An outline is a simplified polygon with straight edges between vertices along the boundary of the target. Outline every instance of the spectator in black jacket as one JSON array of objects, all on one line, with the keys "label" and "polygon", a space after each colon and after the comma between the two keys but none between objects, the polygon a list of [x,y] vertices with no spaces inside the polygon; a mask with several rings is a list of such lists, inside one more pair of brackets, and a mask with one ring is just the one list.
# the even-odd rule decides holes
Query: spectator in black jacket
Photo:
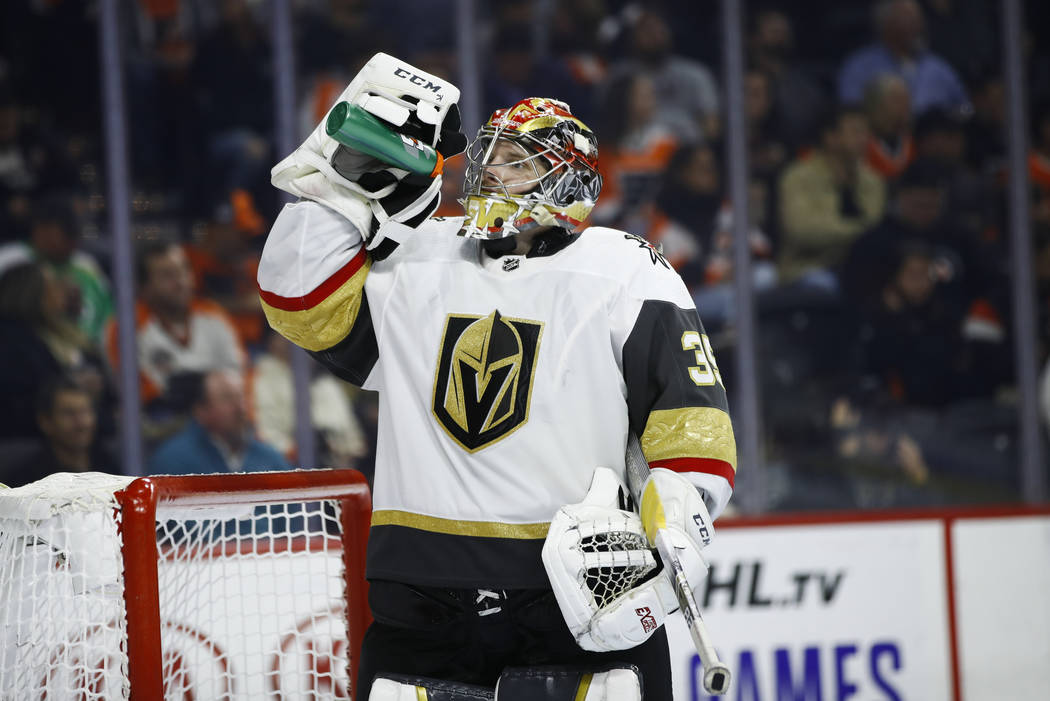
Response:
[{"label": "spectator in black jacket", "polygon": [[41,443],[34,452],[14,465],[6,466],[1,482],[11,487],[23,486],[57,472],[77,472],[100,471],[114,473],[119,472],[119,465],[112,455],[96,442],[97,415],[91,395],[71,379],[60,375],[46,382],[38,394],[35,415],[42,437]]},{"label": "spectator in black jacket", "polygon": [[66,315],[67,303],[65,289],[50,272],[34,261],[14,265],[0,275],[0,398],[0,437],[31,437],[38,434],[34,416],[34,398],[46,383],[64,373],[69,374],[98,402],[111,398],[103,361]]}]

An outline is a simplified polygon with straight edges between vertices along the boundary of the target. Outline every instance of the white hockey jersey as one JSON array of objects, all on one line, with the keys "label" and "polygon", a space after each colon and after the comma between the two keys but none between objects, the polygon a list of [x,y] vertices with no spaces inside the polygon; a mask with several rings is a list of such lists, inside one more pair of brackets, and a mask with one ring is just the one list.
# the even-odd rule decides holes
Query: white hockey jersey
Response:
[{"label": "white hockey jersey", "polygon": [[731,495],[735,471],[735,445],[723,386],[709,342],[685,286],[661,255],[642,238],[597,226],[572,236],[541,241],[528,256],[489,257],[476,240],[456,236],[461,219],[429,220],[414,231],[389,223],[404,240],[387,259],[372,261],[357,230],[344,217],[307,200],[284,208],[270,233],[258,272],[263,307],[272,326],[343,378],[381,394],[367,577],[436,586],[512,588],[549,587],[539,554],[549,521],[559,507],[583,499],[597,465],[623,472],[627,431],[637,431],[650,464],[683,472],[704,491],[714,517]]}]

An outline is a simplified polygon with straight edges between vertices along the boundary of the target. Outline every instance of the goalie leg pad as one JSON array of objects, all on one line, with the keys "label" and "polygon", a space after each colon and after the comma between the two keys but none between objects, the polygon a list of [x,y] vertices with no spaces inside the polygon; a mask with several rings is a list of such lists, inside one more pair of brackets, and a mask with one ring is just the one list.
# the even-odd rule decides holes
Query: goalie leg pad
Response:
[{"label": "goalie leg pad", "polygon": [[453,701],[494,701],[494,690],[485,687],[432,678],[402,675],[381,675],[377,676],[371,688],[368,701]]},{"label": "goalie leg pad", "polygon": [[557,666],[510,668],[504,670],[497,683],[495,700],[503,701],[641,701],[641,682],[637,668],[631,665],[618,665],[597,671],[592,668],[569,666]]}]

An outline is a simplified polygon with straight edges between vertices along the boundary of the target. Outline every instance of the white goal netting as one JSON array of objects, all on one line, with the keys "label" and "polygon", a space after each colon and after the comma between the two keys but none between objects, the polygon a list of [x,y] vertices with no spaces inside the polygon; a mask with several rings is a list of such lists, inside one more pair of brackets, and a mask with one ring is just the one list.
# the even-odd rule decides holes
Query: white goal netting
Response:
[{"label": "white goal netting", "polygon": [[55,475],[20,489],[0,490],[0,701],[160,698],[182,701],[210,699],[350,699],[351,651],[363,631],[363,530],[367,521],[367,489],[359,475],[348,470],[140,479],[101,474]]}]

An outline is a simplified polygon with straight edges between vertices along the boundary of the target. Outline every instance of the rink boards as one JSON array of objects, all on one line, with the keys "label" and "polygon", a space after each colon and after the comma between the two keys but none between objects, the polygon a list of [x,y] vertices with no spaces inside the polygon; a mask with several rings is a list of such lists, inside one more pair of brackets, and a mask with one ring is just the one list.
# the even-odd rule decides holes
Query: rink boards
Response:
[{"label": "rink boards", "polygon": [[[700,601],[717,648],[735,675],[728,699],[735,701],[775,701],[977,700],[1045,701],[1050,693],[1050,509],[1003,509],[882,515],[868,514],[722,522],[709,553],[711,569]],[[702,692],[700,667],[683,624],[676,615],[669,624],[676,701],[708,699]]]},{"label": "rink boards", "polygon": [[[734,675],[728,699],[735,701],[979,701],[985,699],[1046,701],[1050,682],[1050,508],[882,515],[870,514],[719,522],[714,544],[708,550],[711,568],[699,599],[717,648]],[[221,558],[181,564],[161,564],[160,578],[193,574],[239,594],[217,607],[205,601],[161,617],[165,664],[177,669],[179,691],[171,698],[298,698],[318,694],[324,698],[346,698],[346,647],[341,606],[342,590],[338,551],[321,552],[306,545],[284,560]],[[677,614],[669,622],[676,701],[707,699],[700,688],[701,669]],[[102,635],[77,634],[54,649],[76,644],[89,667],[113,669],[105,660],[118,644]],[[106,671],[91,682],[119,692],[120,681]],[[62,681],[30,671],[30,687]],[[297,599],[296,613],[282,614],[281,600]],[[48,665],[20,664],[21,669],[40,670]]]}]

